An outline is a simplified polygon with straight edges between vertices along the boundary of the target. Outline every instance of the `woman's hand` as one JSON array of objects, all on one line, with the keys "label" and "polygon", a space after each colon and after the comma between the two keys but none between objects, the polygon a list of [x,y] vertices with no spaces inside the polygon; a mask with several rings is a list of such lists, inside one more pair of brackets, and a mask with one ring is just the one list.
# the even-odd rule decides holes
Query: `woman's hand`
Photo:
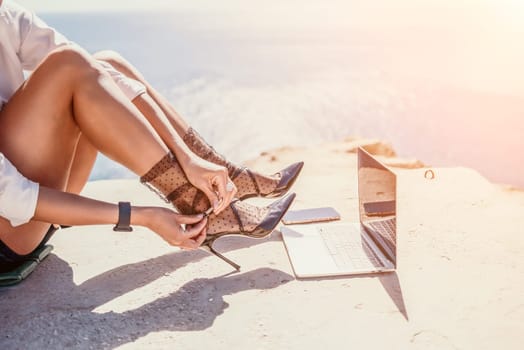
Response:
[{"label": "woman's hand", "polygon": [[[178,214],[169,209],[161,207],[133,207],[132,212],[132,222],[136,221],[137,224],[147,227],[156,233],[165,240],[168,244],[186,249],[195,249],[199,247],[206,237],[206,230],[207,218],[203,214],[193,215],[184,215]],[[186,225],[185,229],[182,225]]]},{"label": "woman's hand", "polygon": [[[118,221],[119,211],[118,205],[111,203],[96,200],[50,188],[44,186],[40,186],[37,205],[33,219],[50,223],[59,222],[66,225],[114,224]],[[145,226],[155,232],[171,245],[177,246],[187,249],[197,249],[206,238],[207,220],[202,214],[196,215],[181,215],[168,208],[160,207],[150,207],[132,206],[131,213],[131,225]]]},{"label": "woman's hand", "polygon": [[214,213],[218,214],[229,205],[231,201],[237,193],[237,189],[233,182],[229,179],[228,172],[226,168],[204,160],[195,155],[189,161],[184,164],[183,168],[189,181],[196,187],[205,193],[214,209]]}]

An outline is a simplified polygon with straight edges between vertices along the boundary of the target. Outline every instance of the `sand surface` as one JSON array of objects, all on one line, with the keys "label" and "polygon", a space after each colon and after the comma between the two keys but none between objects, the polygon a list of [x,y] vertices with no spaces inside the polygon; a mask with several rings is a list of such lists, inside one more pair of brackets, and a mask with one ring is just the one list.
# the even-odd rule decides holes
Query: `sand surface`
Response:
[{"label": "sand surface", "polygon": [[[394,158],[393,150],[384,142],[349,140],[312,149],[281,149],[265,153],[248,165],[263,171],[274,171],[293,161],[304,160],[306,165],[294,188],[298,195],[293,208],[333,206],[341,213],[343,221],[357,221],[356,146],[363,143],[373,153],[382,155],[385,161],[398,167],[398,270],[388,274],[301,280],[295,278],[280,233],[276,230],[268,239],[256,240],[234,237],[218,241],[217,247],[243,267],[238,274],[220,260],[200,250],[189,252],[170,247],[148,230],[138,228],[132,233],[114,233],[109,226],[78,227],[62,230],[51,240],[56,250],[22,285],[0,290],[0,349],[58,349],[63,348],[94,349],[110,348],[131,349],[521,349],[524,340],[524,192],[490,183],[473,170],[465,168],[434,169],[436,179],[426,180],[419,161]],[[114,180],[89,183],[85,195],[112,201],[129,200],[137,204],[159,204],[159,198],[133,180]]]}]

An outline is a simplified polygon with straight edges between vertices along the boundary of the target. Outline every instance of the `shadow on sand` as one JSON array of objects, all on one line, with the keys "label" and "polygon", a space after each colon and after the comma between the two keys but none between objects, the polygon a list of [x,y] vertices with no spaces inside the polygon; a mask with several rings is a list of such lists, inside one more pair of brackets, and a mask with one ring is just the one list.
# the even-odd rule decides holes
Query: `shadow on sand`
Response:
[{"label": "shadow on sand", "polygon": [[386,272],[388,273],[374,274],[363,274],[350,276],[346,275],[342,276],[332,276],[316,278],[300,279],[302,281],[318,281],[322,280],[343,279],[354,279],[376,277],[378,278],[384,289],[406,321],[409,321],[409,318],[398,276],[396,272]]},{"label": "shadow on sand", "polygon": [[[229,274],[213,278],[197,278],[187,283],[168,295],[138,308],[120,313],[110,312],[93,312],[96,308],[128,292],[146,285],[166,274],[206,257],[206,253],[199,251],[180,251],[137,263],[126,265],[110,270],[77,285],[73,281],[73,271],[67,263],[55,255],[50,255],[31,277],[19,286],[0,290],[0,321],[2,325],[1,349],[22,348],[114,348],[136,340],[151,332],[166,331],[197,331],[209,328],[228,306],[223,297],[243,291],[257,289],[262,290],[271,289],[293,280],[293,276],[274,269],[263,268],[243,273]],[[257,241],[248,240],[243,246],[257,245]]]}]

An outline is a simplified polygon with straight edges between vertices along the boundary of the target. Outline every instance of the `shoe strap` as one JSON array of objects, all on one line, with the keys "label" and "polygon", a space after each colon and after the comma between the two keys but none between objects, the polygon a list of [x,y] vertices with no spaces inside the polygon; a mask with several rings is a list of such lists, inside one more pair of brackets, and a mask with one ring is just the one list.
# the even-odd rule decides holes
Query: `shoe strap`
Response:
[{"label": "shoe strap", "polygon": [[231,180],[235,180],[246,168],[234,168],[234,169],[230,174],[230,176]]},{"label": "shoe strap", "polygon": [[239,226],[240,232],[245,232],[244,228],[240,215],[237,210],[236,206],[234,204],[239,200],[235,200],[230,203],[230,207],[238,222]]},{"label": "shoe strap", "polygon": [[244,168],[245,171],[247,172],[253,183],[255,188],[258,195],[261,195],[261,192],[257,181],[256,180],[255,176],[248,168]]},{"label": "shoe strap", "polygon": [[210,208],[211,206],[209,202],[209,200],[204,192],[198,190],[194,197],[192,204],[192,208],[197,209],[198,206],[205,201],[205,207],[202,207],[198,208],[198,211],[202,210],[206,210]]},{"label": "shoe strap", "polygon": [[186,192],[193,187],[191,183],[187,182],[187,183],[181,186],[180,186],[167,195],[166,198],[168,202],[172,202]]}]

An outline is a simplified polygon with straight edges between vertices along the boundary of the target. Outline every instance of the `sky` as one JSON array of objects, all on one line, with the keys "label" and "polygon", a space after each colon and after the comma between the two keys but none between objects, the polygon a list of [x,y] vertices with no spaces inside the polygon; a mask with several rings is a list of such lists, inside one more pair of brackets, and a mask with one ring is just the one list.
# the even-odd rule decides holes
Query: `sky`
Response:
[{"label": "sky", "polygon": [[[205,21],[197,22],[200,29],[212,28],[215,22],[220,22],[222,26],[240,33],[251,30],[261,33],[275,32],[279,35],[301,33],[329,33],[332,39],[360,41],[363,46],[374,42],[377,38],[388,41],[388,45],[416,50],[407,52],[398,63],[410,67],[414,64],[410,58],[424,54],[433,59],[441,57],[438,66],[446,68],[451,64],[456,71],[446,74],[462,85],[519,96],[524,95],[524,71],[520,68],[524,57],[524,0],[308,0],[267,0],[260,2],[237,0],[93,0],[86,1],[42,0],[17,0],[21,4],[38,13],[52,12],[133,11],[171,11],[206,15]],[[419,72],[422,76],[428,72]],[[413,66],[414,73],[419,74]]]},{"label": "sky", "polygon": [[[418,85],[407,84],[397,88],[418,93],[404,98],[392,92],[390,100],[372,91],[385,87],[378,82],[370,82],[370,98],[407,106],[411,116],[425,123],[427,119],[417,116],[430,116],[440,122],[430,128],[426,125],[419,126],[435,132],[435,145],[439,144],[442,134],[452,137],[456,136],[454,154],[472,152],[472,147],[480,144],[489,145],[476,152],[482,158],[475,164],[458,162],[470,166],[485,163],[486,158],[496,159],[501,153],[509,155],[522,148],[524,85],[524,0],[267,0],[263,1],[229,0],[94,0],[87,1],[32,0],[17,0],[23,5],[39,13],[54,12],[106,12],[151,11],[174,12],[173,31],[187,29],[187,37],[202,35],[210,40],[199,47],[200,52],[209,52],[216,40],[235,40],[227,49],[237,48],[235,59],[241,63],[244,55],[258,53],[261,61],[273,62],[270,58],[275,58],[275,66],[291,70],[278,60],[280,52],[295,54],[293,66],[305,65],[320,76],[329,68],[344,70],[348,63],[347,57],[359,57],[355,52],[365,54],[366,67],[376,67],[376,72],[405,82],[416,81]],[[232,104],[239,110],[253,110],[257,115],[262,109],[253,108],[252,100],[267,98],[273,104],[276,98],[293,98],[300,89],[276,90],[272,86],[269,92],[246,93],[246,105],[242,107],[235,89],[230,93]],[[356,95],[366,96],[366,86],[354,85],[350,100],[343,89],[337,101],[354,101]],[[189,67],[205,70],[209,60],[192,61],[201,54],[195,50]],[[218,84],[214,94],[220,110],[222,102],[227,99],[224,87]],[[241,52],[243,39],[247,39],[253,52]],[[305,80],[304,96],[312,96],[311,86]],[[519,169],[513,174],[522,178],[524,166],[519,164]],[[326,94],[328,102],[335,92],[328,86]],[[195,105],[204,106],[210,111],[209,99]],[[439,124],[450,125],[450,130],[440,131]],[[416,155],[421,159],[431,159],[419,151]],[[205,88],[213,89],[213,83],[206,82]],[[462,134],[468,134],[467,142],[462,142]],[[283,102],[278,114],[289,105]],[[461,159],[471,159],[471,154],[464,154]],[[433,134],[429,132],[425,139],[430,140]],[[391,112],[385,104],[384,114]],[[412,101],[417,108],[409,109]],[[403,149],[414,149],[410,144]],[[238,65],[234,69],[243,72]],[[90,31],[88,27],[79,29]]]},{"label": "sky", "polygon": [[57,0],[17,0],[17,2],[32,10],[39,12],[66,12],[89,11],[98,11],[117,10],[125,8],[131,10],[140,10],[147,7],[155,9],[165,9],[181,1],[157,0],[150,0],[146,1],[140,0],[97,0],[81,1],[75,0],[71,1]]},{"label": "sky", "polygon": [[[16,1],[35,11],[54,12],[87,11],[120,11],[124,10],[129,11],[154,10],[174,10],[193,9],[208,10],[237,8],[239,6],[246,6],[253,7],[253,3],[240,0],[224,0],[220,1],[212,0],[191,0],[189,1],[173,0],[92,0],[88,1],[40,0],[18,0]],[[286,4],[296,5],[302,1],[295,0],[283,0],[281,1],[269,1],[269,3],[273,2],[274,5],[279,4],[279,5]],[[340,0],[325,0],[329,2],[340,2]],[[268,6],[268,1],[265,1],[263,7]]]},{"label": "sky", "polygon": [[211,10],[228,10],[242,8],[264,11],[270,8],[284,7],[301,11],[305,8],[315,9],[326,7],[331,7],[337,9],[352,8],[363,11],[368,14],[372,13],[382,19],[389,18],[389,20],[396,18],[412,21],[419,21],[428,20],[423,16],[409,16],[410,12],[422,10],[431,16],[432,11],[438,12],[448,9],[462,9],[475,15],[478,9],[488,9],[495,12],[504,12],[510,21],[523,21],[521,16],[524,12],[524,1],[520,0],[415,0],[281,0],[268,0],[261,2],[256,2],[241,0],[116,0],[91,0],[87,1],[53,0],[18,0],[18,2],[35,11],[42,12],[99,11],[146,10],[182,10],[186,9]]},{"label": "sky", "polygon": [[274,32],[279,35],[301,33],[328,33],[332,39],[360,41],[363,46],[374,42],[377,38],[388,41],[388,45],[408,49],[397,63],[411,68],[415,74],[425,76],[428,72],[424,71],[418,72],[412,58],[424,54],[434,60],[439,57],[438,66],[447,69],[446,74],[431,70],[431,76],[452,77],[453,81],[470,87],[518,96],[524,96],[524,71],[521,67],[524,55],[524,0],[307,0],[267,0],[260,2],[237,0],[93,0],[86,1],[41,0],[17,0],[23,5],[39,13],[51,12],[134,11],[171,11],[205,15],[204,20],[197,24],[202,31],[211,28],[219,21],[223,27],[242,33],[252,29],[258,33]]}]

